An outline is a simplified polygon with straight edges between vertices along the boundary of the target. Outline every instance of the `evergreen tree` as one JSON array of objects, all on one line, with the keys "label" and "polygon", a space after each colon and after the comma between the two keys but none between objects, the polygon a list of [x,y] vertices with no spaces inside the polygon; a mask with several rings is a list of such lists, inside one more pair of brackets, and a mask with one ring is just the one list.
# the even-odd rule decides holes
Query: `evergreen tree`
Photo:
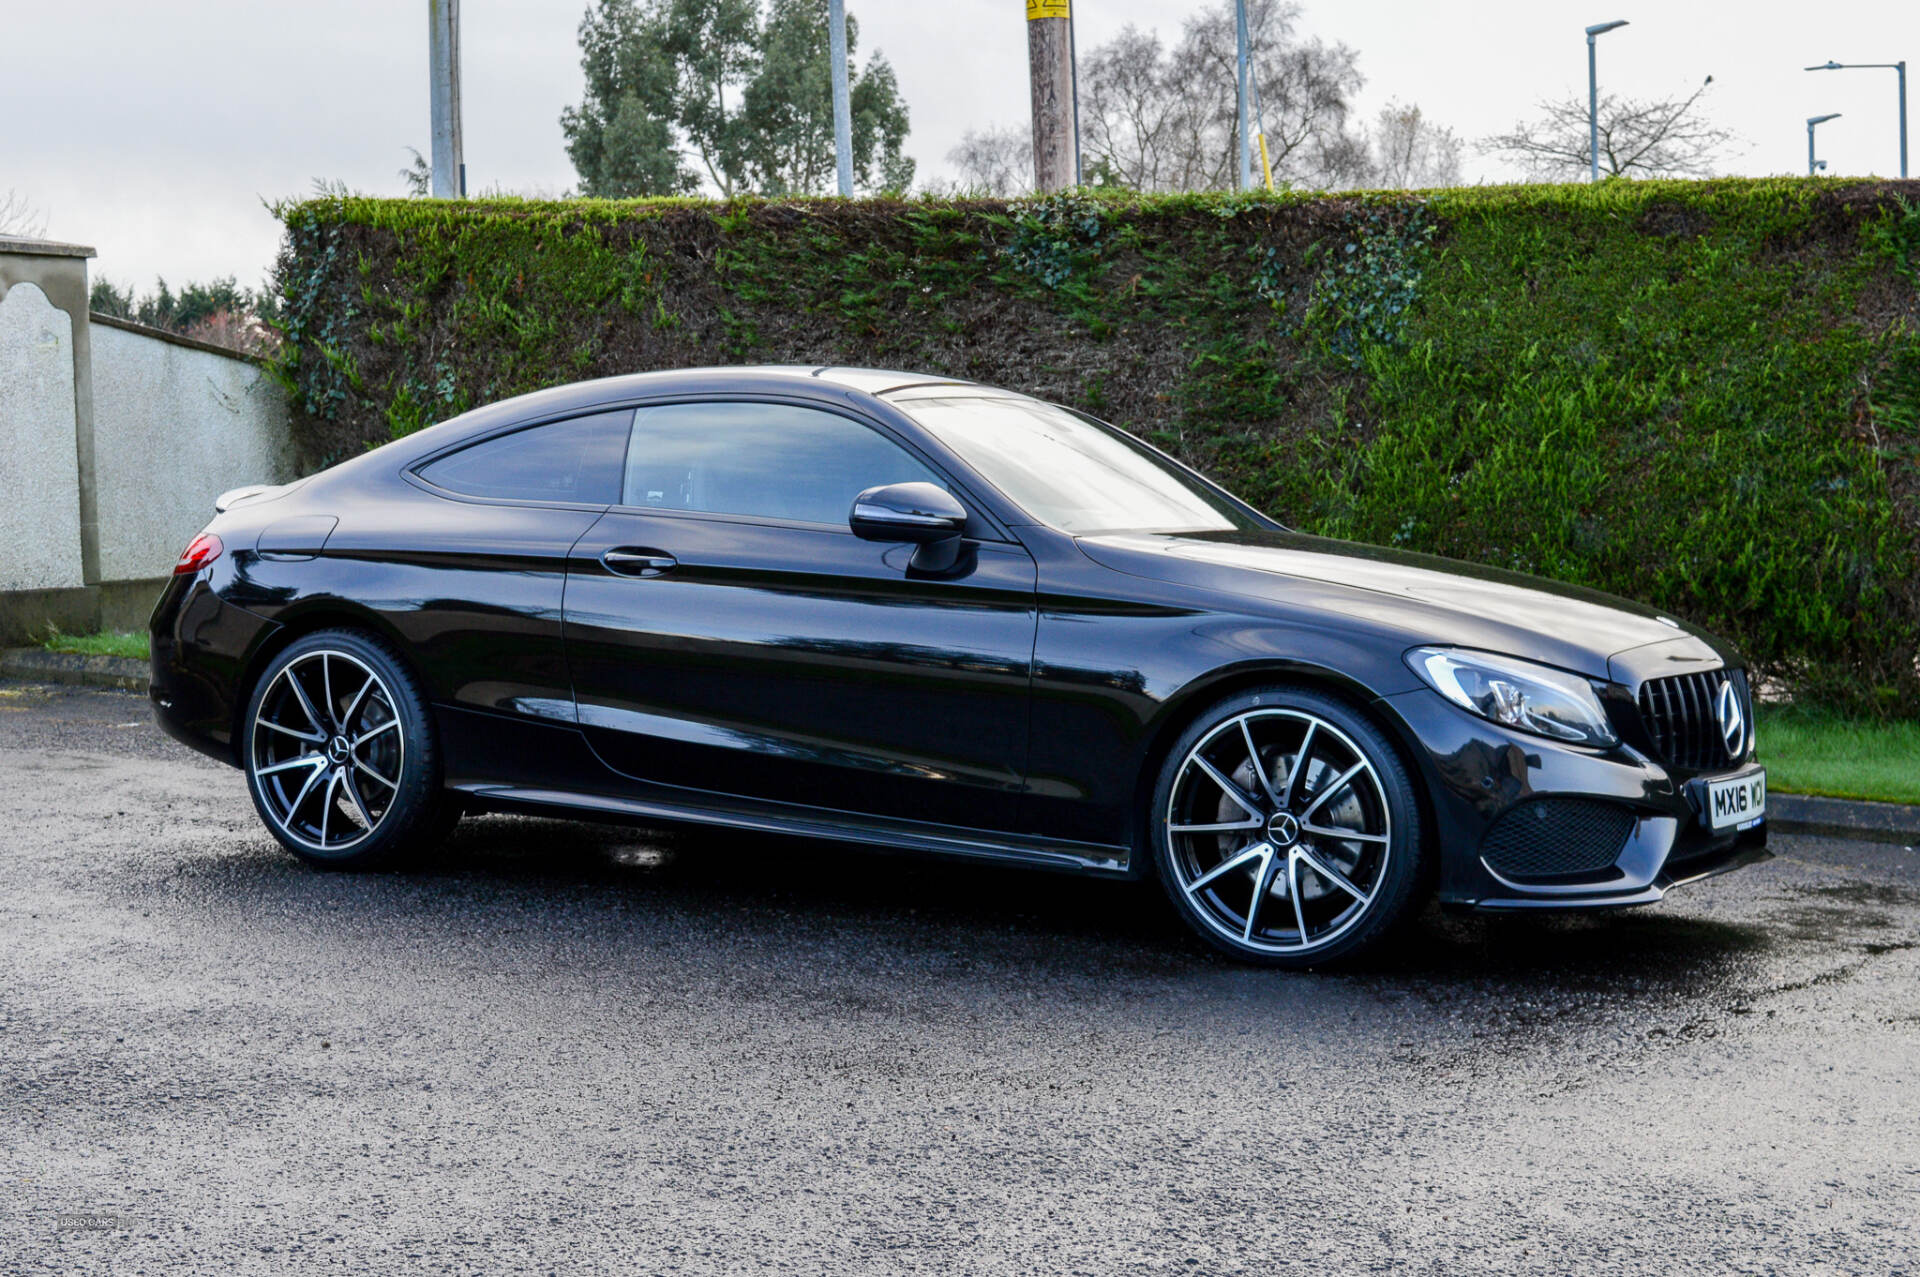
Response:
[{"label": "evergreen tree", "polygon": [[[683,193],[709,182],[723,197],[750,190],[769,194],[824,193],[835,186],[827,0],[772,0],[763,20],[759,0],[596,0],[579,28],[586,97],[561,115],[569,150],[585,194],[618,197]],[[901,153],[909,122],[892,67],[877,53],[851,77],[850,100],[856,184],[865,189],[902,189],[911,181],[914,162]],[[857,24],[848,17],[849,61],[857,39]]]},{"label": "evergreen tree", "polygon": [[677,77],[675,62],[666,49],[666,21],[659,0],[650,0],[644,8],[634,0],[599,0],[583,18],[579,32],[586,97],[580,106],[563,109],[561,120],[570,158],[580,176],[583,195],[619,198],[676,194],[693,190],[698,179],[678,153],[673,131]]}]

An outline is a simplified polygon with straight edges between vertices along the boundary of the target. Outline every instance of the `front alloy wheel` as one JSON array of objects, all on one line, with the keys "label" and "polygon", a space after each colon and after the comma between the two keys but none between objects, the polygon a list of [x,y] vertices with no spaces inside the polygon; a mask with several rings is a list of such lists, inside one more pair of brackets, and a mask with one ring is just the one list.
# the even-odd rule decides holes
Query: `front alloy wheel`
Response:
[{"label": "front alloy wheel", "polygon": [[1419,878],[1419,822],[1406,772],[1379,730],[1343,703],[1304,690],[1270,689],[1236,698],[1201,717],[1169,756],[1156,799],[1155,842],[1164,883],[1182,913],[1207,940],[1236,956],[1273,965],[1305,966],[1332,960],[1368,947],[1408,913]]}]

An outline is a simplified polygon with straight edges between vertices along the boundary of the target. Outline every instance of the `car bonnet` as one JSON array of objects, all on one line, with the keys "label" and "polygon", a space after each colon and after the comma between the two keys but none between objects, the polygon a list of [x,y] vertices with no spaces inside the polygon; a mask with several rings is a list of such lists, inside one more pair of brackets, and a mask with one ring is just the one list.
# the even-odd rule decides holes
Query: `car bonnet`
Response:
[{"label": "car bonnet", "polygon": [[1077,538],[1084,554],[1111,570],[1349,618],[1354,624],[1400,632],[1411,645],[1429,643],[1503,652],[1604,679],[1622,676],[1610,657],[1659,644],[1664,652],[1714,664],[1738,660],[1711,637],[1653,609],[1597,591],[1442,558],[1291,533],[1237,532],[1190,534],[1113,533]]}]

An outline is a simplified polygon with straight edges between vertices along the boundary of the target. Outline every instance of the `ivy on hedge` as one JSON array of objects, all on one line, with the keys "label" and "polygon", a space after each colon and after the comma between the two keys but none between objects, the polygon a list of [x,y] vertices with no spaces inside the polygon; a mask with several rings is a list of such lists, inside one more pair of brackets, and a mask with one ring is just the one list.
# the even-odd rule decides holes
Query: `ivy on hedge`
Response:
[{"label": "ivy on hedge", "polygon": [[1920,215],[1896,185],[1798,180],[1504,188],[1327,197],[1073,193],[1032,201],[412,201],[327,198],[281,208],[288,234],[278,273],[288,336],[281,365],[308,463],[331,460],[496,398],[582,377],[721,362],[858,363],[937,371],[1025,389],[1084,407],[1166,445],[1298,528],[1529,570],[1649,600],[1736,637],[1763,671],[1806,696],[1874,712],[1920,716],[1920,340],[1915,334]]},{"label": "ivy on hedge", "polygon": [[1001,251],[1014,269],[1033,278],[1047,289],[1057,289],[1097,260],[1106,220],[1100,204],[1089,196],[1069,193],[1044,197],[1017,207],[1009,221],[1014,229],[1009,243]]},{"label": "ivy on hedge", "polygon": [[1358,368],[1371,348],[1395,348],[1416,298],[1436,227],[1423,204],[1415,204],[1401,216],[1385,205],[1375,204],[1359,210],[1346,240],[1318,241],[1310,248],[1305,265],[1314,273],[1302,329],[1318,335],[1330,353]]}]

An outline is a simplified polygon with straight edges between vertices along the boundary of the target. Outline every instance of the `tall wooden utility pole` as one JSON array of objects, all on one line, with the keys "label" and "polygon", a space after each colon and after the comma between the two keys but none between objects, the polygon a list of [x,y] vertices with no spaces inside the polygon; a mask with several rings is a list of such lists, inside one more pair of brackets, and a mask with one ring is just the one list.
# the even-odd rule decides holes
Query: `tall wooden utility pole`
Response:
[{"label": "tall wooden utility pole", "polygon": [[462,138],[459,55],[459,0],[430,0],[431,194],[437,198],[452,198],[466,194]]},{"label": "tall wooden utility pole", "polygon": [[1065,189],[1075,183],[1075,104],[1070,0],[1025,0],[1028,23],[1036,191],[1047,192]]}]

